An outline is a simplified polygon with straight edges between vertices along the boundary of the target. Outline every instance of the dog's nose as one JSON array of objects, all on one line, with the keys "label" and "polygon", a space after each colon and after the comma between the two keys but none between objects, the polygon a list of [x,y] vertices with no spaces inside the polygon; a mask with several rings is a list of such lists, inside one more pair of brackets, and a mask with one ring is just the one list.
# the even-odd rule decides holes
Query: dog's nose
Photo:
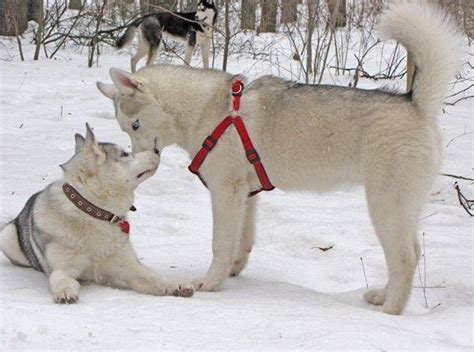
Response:
[{"label": "dog's nose", "polygon": [[158,155],[160,154],[160,151],[155,147],[153,150],[154,153]]}]

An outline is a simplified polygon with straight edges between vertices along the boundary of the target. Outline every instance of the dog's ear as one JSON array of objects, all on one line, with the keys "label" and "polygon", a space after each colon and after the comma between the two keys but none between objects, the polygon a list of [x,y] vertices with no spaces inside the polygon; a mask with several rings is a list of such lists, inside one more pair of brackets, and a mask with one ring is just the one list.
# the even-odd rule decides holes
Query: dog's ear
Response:
[{"label": "dog's ear", "polygon": [[99,90],[100,90],[102,94],[111,99],[114,99],[115,95],[119,92],[117,88],[114,84],[107,84],[100,82],[96,82],[96,85]]},{"label": "dog's ear", "polygon": [[83,136],[77,133],[75,135],[75,152],[78,153],[81,149],[82,151],[83,145],[84,147],[85,140]]},{"label": "dog's ear", "polygon": [[138,92],[144,92],[144,84],[141,80],[137,79],[130,74],[120,69],[112,68],[110,71],[110,75],[116,87],[122,94],[127,95],[132,95]]},{"label": "dog's ear", "polygon": [[100,165],[104,163],[106,159],[106,154],[102,147],[96,142],[93,132],[88,123],[86,123],[86,130],[87,128],[86,137],[84,143],[84,148],[92,157],[97,165]]}]

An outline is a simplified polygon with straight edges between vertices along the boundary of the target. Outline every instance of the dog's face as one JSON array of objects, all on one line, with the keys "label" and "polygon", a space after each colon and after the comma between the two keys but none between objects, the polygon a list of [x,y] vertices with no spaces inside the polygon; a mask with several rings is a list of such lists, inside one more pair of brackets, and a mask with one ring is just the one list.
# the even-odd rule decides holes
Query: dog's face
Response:
[{"label": "dog's face", "polygon": [[87,132],[85,138],[78,134],[75,135],[76,145],[75,155],[66,163],[62,165],[65,175],[73,176],[82,180],[85,184],[92,183],[110,190],[121,190],[125,189],[132,191],[141,183],[154,174],[158,167],[160,160],[158,149],[153,149],[137,153],[133,153],[127,152],[115,144],[109,143],[97,143],[94,134],[87,124]]},{"label": "dog's face", "polygon": [[198,4],[198,6],[196,14],[196,20],[207,24],[211,24],[215,22],[215,17],[217,17],[217,8],[212,0],[201,0]]},{"label": "dog's face", "polygon": [[113,100],[115,108],[115,116],[122,130],[130,136],[133,152],[137,152],[151,150],[157,146],[160,150],[166,146],[167,137],[173,134],[167,129],[171,127],[169,122],[172,118],[157,102],[153,95],[148,89],[146,82],[142,81],[141,78],[137,78],[126,72],[118,69],[111,69],[110,73],[114,84],[106,84],[99,82],[97,84],[98,89],[107,97]]}]

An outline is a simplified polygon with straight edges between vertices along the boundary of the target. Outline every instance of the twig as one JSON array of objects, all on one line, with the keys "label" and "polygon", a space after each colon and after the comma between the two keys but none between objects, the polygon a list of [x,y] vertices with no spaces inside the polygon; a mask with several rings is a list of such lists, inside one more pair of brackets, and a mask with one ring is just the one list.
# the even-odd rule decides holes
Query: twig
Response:
[{"label": "twig", "polygon": [[369,286],[368,287],[368,282],[367,278],[364,264],[363,259],[364,258],[360,257],[361,262],[364,275],[366,286],[367,290]]},{"label": "twig", "polygon": [[472,178],[456,175],[444,173],[440,173],[440,175],[448,177],[470,181],[474,181],[474,178]]}]

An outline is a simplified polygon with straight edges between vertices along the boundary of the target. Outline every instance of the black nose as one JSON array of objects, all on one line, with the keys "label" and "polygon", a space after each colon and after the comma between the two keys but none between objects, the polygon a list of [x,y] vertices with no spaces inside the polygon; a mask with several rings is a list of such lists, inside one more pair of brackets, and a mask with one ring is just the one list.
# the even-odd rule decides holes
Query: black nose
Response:
[{"label": "black nose", "polygon": [[158,155],[160,154],[160,151],[155,147],[153,150],[154,153]]}]

